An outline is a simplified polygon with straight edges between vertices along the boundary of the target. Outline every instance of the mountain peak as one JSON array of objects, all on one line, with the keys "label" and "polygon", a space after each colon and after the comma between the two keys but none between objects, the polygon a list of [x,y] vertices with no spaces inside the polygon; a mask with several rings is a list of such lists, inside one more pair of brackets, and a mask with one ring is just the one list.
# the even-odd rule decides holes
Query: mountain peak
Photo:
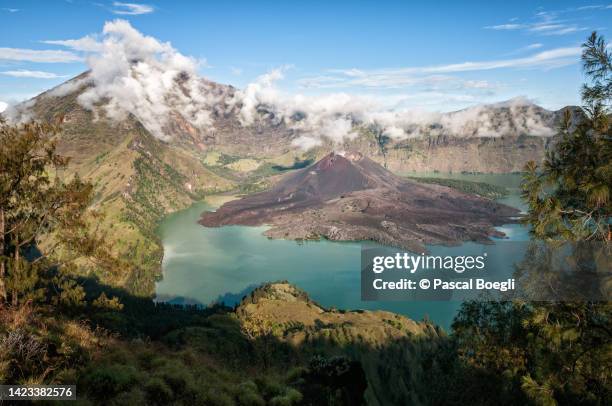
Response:
[{"label": "mountain peak", "polygon": [[340,170],[340,168],[352,165],[352,163],[357,162],[363,159],[363,155],[357,152],[347,153],[343,151],[341,152],[331,152],[318,161],[313,167],[312,170],[328,170],[332,169],[336,170]]},{"label": "mountain peak", "polygon": [[331,154],[334,154],[340,156],[348,160],[353,161],[357,161],[361,160],[364,156],[360,152],[356,151],[336,151]]}]

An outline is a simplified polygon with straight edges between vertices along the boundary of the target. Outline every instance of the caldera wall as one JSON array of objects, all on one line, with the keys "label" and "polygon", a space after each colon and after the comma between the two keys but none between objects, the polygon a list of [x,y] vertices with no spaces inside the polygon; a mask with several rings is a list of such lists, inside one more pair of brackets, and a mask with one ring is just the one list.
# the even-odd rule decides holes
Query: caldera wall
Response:
[{"label": "caldera wall", "polygon": [[529,136],[482,137],[464,138],[442,136],[438,137],[413,139],[389,143],[386,147],[384,153],[376,142],[364,137],[353,141],[346,147],[357,150],[396,173],[409,172],[430,172],[437,171],[445,173],[473,172],[492,173],[507,173],[523,171],[526,163],[530,161],[540,162],[543,158],[549,145],[554,138]]}]

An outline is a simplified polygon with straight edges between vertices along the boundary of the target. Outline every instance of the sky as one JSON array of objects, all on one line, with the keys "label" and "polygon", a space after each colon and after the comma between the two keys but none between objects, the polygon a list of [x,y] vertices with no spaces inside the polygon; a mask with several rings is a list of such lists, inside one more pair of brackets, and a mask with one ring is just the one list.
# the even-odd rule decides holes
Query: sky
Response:
[{"label": "sky", "polygon": [[88,69],[93,46],[88,48],[85,41],[96,42],[102,35],[104,24],[118,19],[127,20],[134,29],[163,43],[168,42],[179,52],[196,60],[198,73],[208,79],[245,89],[268,72],[283,72],[275,79],[279,88],[288,93],[318,96],[338,92],[390,100],[402,107],[438,111],[448,111],[520,97],[526,98],[549,109],[578,104],[583,76],[579,62],[580,45],[594,29],[608,38],[612,16],[612,3],[585,1],[440,2],[374,1],[160,1],[135,2],[67,0],[43,1],[0,0],[0,107],[28,99]]}]

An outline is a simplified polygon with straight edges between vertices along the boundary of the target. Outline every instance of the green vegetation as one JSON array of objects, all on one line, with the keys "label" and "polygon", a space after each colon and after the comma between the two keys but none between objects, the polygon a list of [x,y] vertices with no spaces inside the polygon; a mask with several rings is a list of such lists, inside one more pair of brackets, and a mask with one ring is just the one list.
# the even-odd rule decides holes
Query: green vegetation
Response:
[{"label": "green vegetation", "polygon": [[[612,373],[612,302],[552,302],[489,302],[464,304],[453,325],[451,369],[457,371],[449,376],[464,375],[465,366],[475,368],[488,384],[482,385],[472,382],[485,397],[502,399],[506,404],[571,405],[580,404],[599,405],[610,404]],[[612,236],[610,229],[611,210],[610,187],[612,183],[612,145],[609,121],[609,108],[612,95],[612,57],[603,39],[594,32],[583,45],[583,64],[585,72],[592,82],[584,86],[583,95],[585,107],[578,123],[572,124],[568,114],[560,130],[559,139],[541,166],[529,162],[523,184],[523,195],[529,207],[525,221],[530,225],[534,238],[557,241],[599,241],[609,253]],[[534,273],[550,260],[550,253],[529,252],[519,268]],[[574,252],[580,264],[586,265],[593,260]]]},{"label": "green vegetation", "polygon": [[[150,290],[151,272],[141,264],[155,262],[156,247],[144,246],[153,236],[152,225],[167,211],[200,196],[197,188],[185,190],[186,173],[203,170],[203,166],[180,171],[181,155],[164,156],[159,143],[143,134],[130,140],[134,166],[126,196],[117,194],[112,167],[121,163],[113,153],[97,153],[93,160],[100,168],[105,189],[97,197],[93,185],[77,175],[62,177],[70,162],[56,151],[56,127],[34,124],[12,127],[0,122],[0,383],[77,384],[81,404],[274,405],[443,404],[610,405],[612,372],[612,302],[470,302],[462,305],[449,337],[427,322],[417,324],[385,312],[378,322],[370,312],[324,310],[300,291],[286,284],[266,285],[244,298],[239,307],[183,307],[155,303],[142,293]],[[609,249],[612,172],[609,117],[612,59],[604,40],[594,33],[583,46],[584,69],[592,82],[584,87],[584,116],[575,124],[566,119],[558,140],[542,165],[529,164],[523,186],[529,209],[526,219],[535,237],[546,240],[598,241]],[[528,256],[520,266],[536,273],[541,258]],[[92,203],[106,202],[105,212],[114,215],[108,222]],[[283,172],[293,167],[267,168]],[[481,188],[460,183],[456,187]]]},{"label": "green vegetation", "polygon": [[[89,232],[90,224],[99,220],[98,214],[87,210],[92,198],[93,188],[91,184],[82,181],[78,176],[67,182],[63,181],[59,174],[69,161],[55,152],[55,144],[51,139],[58,129],[46,125],[30,124],[17,128],[7,126],[0,121],[0,304],[9,303],[16,307],[32,301],[47,298],[49,285],[54,288],[55,295],[54,300],[60,303],[78,301],[83,295],[82,289],[66,276],[77,264],[84,269],[98,268],[110,272],[127,270],[124,266],[109,254],[104,235]],[[43,240],[48,243],[43,252],[38,249]],[[58,268],[52,258],[65,266]]]},{"label": "green vegetation", "polygon": [[491,199],[498,199],[508,195],[508,190],[504,187],[483,182],[469,181],[464,180],[427,177],[409,177],[409,178],[419,182],[432,184],[436,184],[453,188],[462,192],[470,194],[474,194]]},{"label": "green vegetation", "polygon": [[258,178],[262,177],[260,178],[276,175],[292,170],[301,169],[306,167],[314,163],[314,158],[307,158],[303,160],[296,159],[293,164],[289,165],[283,165],[275,164],[270,162],[266,162],[259,166],[258,170],[255,170],[252,176]]},{"label": "green vegetation", "polygon": [[223,166],[228,165],[241,159],[241,158],[237,156],[233,156],[225,154],[220,154],[220,155],[217,160],[217,164]]},{"label": "green vegetation", "polygon": [[219,176],[234,181],[237,185],[228,192],[233,192],[243,195],[260,192],[270,187],[270,182],[268,178],[293,170],[304,168],[314,163],[314,157],[308,157],[302,160],[295,158],[293,163],[289,165],[284,165],[266,161],[259,161],[257,166],[254,170],[240,171],[236,169],[236,164],[247,159],[220,153],[210,153],[202,162],[207,169]]}]

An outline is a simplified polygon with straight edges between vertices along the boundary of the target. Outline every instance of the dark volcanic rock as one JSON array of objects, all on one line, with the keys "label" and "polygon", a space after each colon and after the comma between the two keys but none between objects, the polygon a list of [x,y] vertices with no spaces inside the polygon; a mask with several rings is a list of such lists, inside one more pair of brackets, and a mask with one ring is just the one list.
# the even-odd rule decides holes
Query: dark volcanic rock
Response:
[{"label": "dark volcanic rock", "polygon": [[491,235],[500,235],[493,227],[512,221],[512,217],[518,214],[517,210],[488,199],[463,193],[447,187],[421,183],[396,176],[378,164],[358,153],[339,154],[331,153],[313,165],[285,176],[270,190],[227,203],[214,212],[204,213],[200,221],[203,226],[214,227],[228,225],[258,225],[267,224],[272,226],[266,233],[270,238],[313,239],[323,238],[352,241],[369,240],[410,249],[423,249],[423,245],[429,243],[455,244],[461,241],[488,241]]}]

